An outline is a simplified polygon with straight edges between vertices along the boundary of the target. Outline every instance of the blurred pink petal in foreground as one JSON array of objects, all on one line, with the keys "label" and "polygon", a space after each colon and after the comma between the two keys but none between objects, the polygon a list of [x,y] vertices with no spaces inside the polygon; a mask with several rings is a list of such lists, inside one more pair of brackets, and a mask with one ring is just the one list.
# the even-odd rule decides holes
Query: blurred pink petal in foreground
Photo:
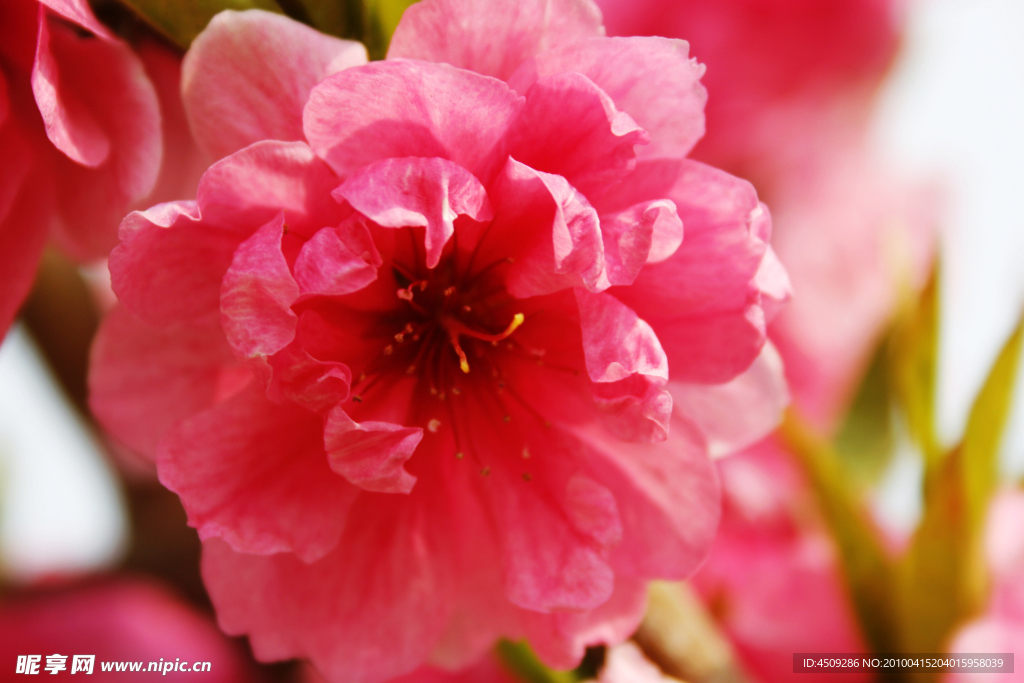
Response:
[{"label": "blurred pink petal in foreground", "polygon": [[[431,663],[451,670],[474,662],[498,637],[526,638],[549,665],[570,669],[590,644],[620,642],[635,628],[643,612],[646,579],[686,577],[702,562],[718,522],[718,487],[706,443],[747,444],[771,428],[786,397],[778,363],[765,348],[767,322],[789,296],[787,275],[768,247],[771,219],[749,183],[684,157],[704,132],[702,71],[681,40],[603,38],[597,7],[583,0],[486,3],[481,0],[428,0],[410,8],[396,31],[388,60],[366,65],[362,49],[262,11],[221,13],[198,38],[185,60],[182,95],[196,139],[217,161],[202,178],[196,201],[167,203],[126,217],[109,265],[122,308],[110,314],[93,349],[92,404],[101,421],[124,443],[155,458],[162,482],[178,493],[205,543],[202,572],[225,631],[248,634],[259,658],[309,657],[330,680],[379,681]],[[747,427],[724,434],[718,416],[730,406]],[[703,390],[716,409],[697,412]]]},{"label": "blurred pink petal in foreground", "polygon": [[116,243],[116,226],[129,209],[192,193],[200,170],[178,96],[179,58],[168,48],[147,37],[134,50],[98,22],[85,0],[9,0],[0,7],[0,274],[0,333],[6,330],[31,283],[43,245],[51,238],[75,260],[101,259]]},{"label": "blurred pink petal in foreground", "polygon": [[[836,552],[803,477],[774,438],[744,452],[719,462],[723,489],[723,518],[709,558],[692,580],[737,649],[746,667],[762,682],[788,680],[792,673],[792,652],[863,652],[866,648],[859,635],[856,620],[838,570]],[[868,681],[868,675],[846,673],[832,675],[818,674],[815,680]]]},{"label": "blurred pink petal in foreground", "polygon": [[[986,525],[985,554],[991,578],[991,593],[988,607],[984,615],[962,628],[953,638],[949,648],[950,653],[1005,653],[1020,652],[1024,644],[1024,495],[1018,490],[1006,490],[993,498]],[[1017,679],[1018,674],[966,673],[954,673],[946,676],[947,683],[965,683],[977,681],[992,681],[1000,683]]]},{"label": "blurred pink petal in foreground", "polygon": [[143,662],[141,670],[145,672],[150,662],[210,662],[210,670],[200,674],[168,671],[160,680],[191,680],[198,676],[211,683],[253,683],[258,675],[246,661],[238,646],[220,633],[211,621],[154,584],[143,581],[120,579],[14,597],[6,597],[0,608],[0,651],[10,674],[20,655],[41,655],[39,673],[46,675],[47,656],[57,654],[66,656],[64,675],[71,675],[73,655],[96,655],[91,680],[124,680],[132,675],[125,672],[103,672],[100,662]]}]

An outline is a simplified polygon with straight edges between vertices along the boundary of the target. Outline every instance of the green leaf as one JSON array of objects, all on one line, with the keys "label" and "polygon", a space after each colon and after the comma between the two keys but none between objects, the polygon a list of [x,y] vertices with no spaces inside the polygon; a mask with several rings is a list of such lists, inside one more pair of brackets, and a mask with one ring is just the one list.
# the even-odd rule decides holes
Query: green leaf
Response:
[{"label": "green leaf", "polygon": [[275,0],[122,0],[126,5],[147,22],[183,49],[188,49],[192,41],[205,27],[213,16],[226,9],[238,10],[261,9],[280,13],[282,10]]},{"label": "green leaf", "polygon": [[582,679],[573,671],[555,671],[543,664],[525,641],[514,642],[502,639],[496,646],[496,652],[502,663],[520,679],[529,683],[577,683]]},{"label": "green leaf", "polygon": [[849,409],[832,443],[852,476],[864,487],[877,483],[889,464],[894,450],[892,415],[893,400],[890,381],[889,352],[893,335],[889,333],[878,344]]},{"label": "green leaf", "polygon": [[372,59],[382,59],[386,54],[392,36],[405,10],[417,0],[362,0],[364,8],[364,27],[363,38]]},{"label": "green leaf", "polygon": [[874,652],[897,652],[898,635],[893,610],[893,563],[885,552],[874,524],[863,504],[848,485],[849,475],[839,456],[829,444],[812,432],[791,409],[784,418],[780,434],[801,465],[811,485],[839,552],[845,580],[867,643]]},{"label": "green leaf", "polygon": [[998,482],[998,461],[999,449],[1010,411],[1020,360],[1022,340],[1024,336],[1024,314],[1022,314],[1012,334],[1004,345],[972,406],[966,426],[962,447],[964,461],[965,495],[971,523],[976,529],[980,529],[984,523],[988,502]]},{"label": "green leaf", "polygon": [[941,458],[942,454],[935,431],[934,421],[937,369],[939,317],[939,265],[936,260],[928,282],[915,303],[905,303],[902,312],[898,315],[891,339],[889,364],[891,375],[891,385],[912,437],[924,454],[926,467],[934,466]]},{"label": "green leaf", "polygon": [[926,475],[922,521],[900,566],[900,607],[905,651],[932,652],[942,651],[956,626],[982,611],[987,599],[987,573],[982,545],[985,519],[989,502],[998,484],[998,462],[999,446],[1009,413],[1020,358],[1024,321],[1023,315],[1013,333],[1002,349],[972,406],[962,442]]}]

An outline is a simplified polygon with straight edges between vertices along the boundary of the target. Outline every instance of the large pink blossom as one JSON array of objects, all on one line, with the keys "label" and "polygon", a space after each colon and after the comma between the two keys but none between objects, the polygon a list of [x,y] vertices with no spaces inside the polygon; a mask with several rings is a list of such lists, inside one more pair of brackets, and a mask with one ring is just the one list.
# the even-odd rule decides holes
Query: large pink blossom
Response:
[{"label": "large pink blossom", "polygon": [[116,579],[80,586],[37,591],[20,595],[6,595],[0,609],[0,655],[8,675],[12,676],[18,656],[40,655],[39,675],[46,676],[47,655],[64,655],[66,669],[54,675],[71,676],[74,655],[95,655],[92,673],[76,672],[75,676],[86,675],[90,681],[124,681],[132,676],[124,672],[103,672],[101,662],[143,662],[143,672],[151,662],[180,661],[192,666],[195,662],[210,662],[210,670],[201,674],[168,671],[161,680],[177,681],[201,679],[210,683],[251,683],[260,680],[240,649],[220,632],[209,617],[201,614],[158,585],[137,579]]},{"label": "large pink blossom", "polygon": [[366,65],[362,49],[265,12],[221,13],[195,42],[185,61],[182,90],[193,133],[218,161],[203,176],[195,202],[170,202],[127,216],[109,265],[121,304],[106,321],[93,351],[92,404],[108,428],[126,444],[155,456],[161,481],[179,494],[204,543],[203,575],[225,631],[248,634],[259,658],[308,657],[331,680],[378,681],[429,662],[452,669],[472,662],[499,637],[528,638],[544,661],[561,668],[574,666],[589,643],[619,641],[634,629],[643,611],[645,579],[688,576],[704,558],[718,519],[718,487],[707,444],[724,451],[768,430],[784,392],[764,328],[789,291],[785,272],[767,245],[771,219],[749,183],[684,157],[704,132],[702,71],[681,40],[604,38],[598,9],[585,0],[426,0],[405,12],[386,61]]},{"label": "large pink blossom", "polygon": [[196,151],[192,145],[178,95],[179,59],[170,49],[152,39],[143,39],[134,50],[98,21],[84,0],[6,0],[0,7],[0,333],[4,332],[29,288],[42,248],[49,238],[77,261],[104,257],[117,242],[117,225],[128,210],[182,195],[197,178]]}]

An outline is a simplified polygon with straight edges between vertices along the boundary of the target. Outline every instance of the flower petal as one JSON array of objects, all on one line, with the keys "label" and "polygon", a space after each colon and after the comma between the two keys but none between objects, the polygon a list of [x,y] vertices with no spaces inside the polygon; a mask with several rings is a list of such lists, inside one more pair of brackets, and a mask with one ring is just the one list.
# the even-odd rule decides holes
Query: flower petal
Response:
[{"label": "flower petal", "polygon": [[252,358],[272,356],[294,340],[298,317],[290,308],[300,293],[280,246],[285,233],[284,212],[280,213],[238,246],[222,282],[220,307],[222,325],[228,342],[241,357]]},{"label": "flower petal", "polygon": [[183,62],[182,95],[191,128],[199,146],[216,160],[260,140],[303,141],[302,113],[311,89],[328,75],[349,67],[366,64],[366,49],[359,43],[326,35],[284,16],[260,10],[238,12],[226,10],[214,17],[204,31],[197,36]]},{"label": "flower petal", "polygon": [[593,387],[595,403],[601,411],[604,424],[616,437],[629,442],[647,441],[651,442],[664,441],[667,437],[673,409],[673,399],[671,394],[662,388],[664,382],[639,374],[635,374],[618,382],[595,383]]},{"label": "flower petal", "polygon": [[171,430],[160,444],[157,460],[160,482],[179,495],[193,527],[197,528],[201,539],[222,538],[238,552],[265,554],[290,552],[306,563],[324,556],[336,545],[342,533],[348,511],[360,493],[342,478],[331,474],[322,442],[321,417],[300,408],[268,402],[259,386],[252,385],[228,401],[181,422]]},{"label": "flower petal", "polygon": [[159,173],[163,155],[159,99],[139,57],[125,43],[81,35],[68,25],[43,18],[40,22],[40,37],[32,81],[37,103],[51,141],[64,154],[54,155],[53,174],[62,191],[55,197],[59,220],[55,225],[55,239],[62,248],[76,259],[85,260],[106,256],[116,243],[117,226],[123,215],[152,191]]},{"label": "flower petal", "polygon": [[649,324],[639,318],[634,311],[610,294],[606,293],[592,293],[576,287],[576,298],[579,306],[585,358],[589,375],[594,382],[615,382],[626,379],[635,374],[667,380],[669,375],[668,360],[659,340]]},{"label": "flower petal", "polygon": [[337,198],[342,198],[363,215],[382,227],[396,228],[413,226],[425,228],[426,266],[431,269],[437,266],[444,248],[454,232],[454,220],[459,216],[468,216],[479,223],[491,220],[493,213],[485,189],[473,175],[455,163],[439,158],[412,158],[383,159],[357,171],[332,193]]},{"label": "flower petal", "polygon": [[54,145],[71,159],[80,164],[94,168],[103,163],[110,154],[111,142],[90,111],[75,99],[62,97],[62,79],[71,84],[72,78],[61,79],[57,62],[50,48],[50,34],[46,9],[40,5],[36,54],[32,72],[32,87],[36,102],[49,138]]},{"label": "flower petal", "polygon": [[525,93],[525,105],[509,131],[507,144],[510,155],[520,162],[538,170],[563,176],[577,189],[585,194],[618,181],[636,167],[634,145],[644,145],[650,138],[627,113],[617,110],[611,99],[587,77],[577,73],[558,73],[538,79]]},{"label": "flower petal", "polygon": [[303,115],[305,133],[313,150],[340,175],[345,176],[377,160],[399,157],[439,157],[453,161],[486,182],[488,172],[494,173],[506,159],[496,157],[496,149],[521,105],[521,99],[502,82],[442,64],[398,60],[373,63],[332,75],[313,89]]},{"label": "flower petal", "polygon": [[522,62],[533,56],[558,45],[570,43],[586,37],[603,35],[600,10],[589,0],[506,0],[484,3],[467,0],[425,0],[408,7],[392,38],[388,54],[389,59],[404,57],[448,64],[506,80]]},{"label": "flower petal", "polygon": [[637,171],[628,181],[634,186],[615,189],[619,196],[609,193],[600,199],[610,207],[638,201],[637,187],[654,197],[667,197],[673,201],[687,233],[684,243],[670,258],[644,267],[631,287],[616,288],[612,293],[648,322],[662,342],[674,380],[715,384],[728,381],[746,369],[760,352],[766,337],[764,299],[756,276],[768,249],[771,219],[749,183],[693,161],[658,160],[639,163]]},{"label": "flower petal", "polygon": [[363,221],[354,216],[337,228],[325,228],[319,231],[303,245],[295,262],[294,273],[295,279],[303,295],[316,294],[331,296],[338,296],[358,291],[364,288],[376,279],[382,260]]},{"label": "flower petal", "polygon": [[670,383],[668,388],[672,395],[677,411],[695,422],[706,437],[710,457],[721,457],[735,452],[763,438],[781,422],[783,411],[790,402],[781,358],[773,345],[769,342],[764,345],[760,354],[748,369],[727,383],[718,385]]},{"label": "flower petal", "polygon": [[601,227],[609,281],[614,285],[628,285],[633,283],[645,263],[655,263],[665,260],[679,248],[683,238],[683,226],[673,201],[666,199],[640,203],[622,211],[601,216]]},{"label": "flower petal", "polygon": [[89,392],[90,407],[103,425],[116,439],[136,452],[155,460],[158,442],[175,423],[216,404],[240,382],[252,381],[251,374],[237,362],[223,339],[219,324],[194,325],[182,324],[161,328],[149,326],[123,307],[118,307],[105,316],[92,347],[90,359]]},{"label": "flower petal", "polygon": [[164,204],[127,216],[120,227],[121,244],[110,254],[110,268],[113,287],[122,303],[138,316],[157,325],[220,314],[220,286],[238,245],[283,210],[290,230],[310,235],[322,226],[340,223],[342,210],[328,195],[337,181],[328,167],[313,156],[306,144],[271,142],[258,143],[212,165],[200,182],[197,201]]},{"label": "flower petal", "polygon": [[47,240],[52,201],[52,187],[19,126],[15,121],[6,121],[0,128],[0,195],[0,272],[4,273],[0,281],[0,336],[5,333],[31,287],[41,254]]},{"label": "flower petal", "polygon": [[[605,271],[599,220],[596,212],[584,196],[577,191],[562,177],[537,171],[509,157],[504,170],[489,191],[497,215],[488,235],[489,250],[503,249],[501,256],[515,258],[505,283],[512,296],[523,298],[551,293],[570,287],[582,286],[592,291],[606,289],[609,285]],[[483,262],[495,260],[485,256]]]},{"label": "flower petal", "polygon": [[637,156],[642,158],[685,157],[705,132],[703,109],[708,96],[700,81],[705,68],[687,55],[689,47],[686,41],[655,37],[632,37],[628,38],[592,38],[560,46],[540,54],[522,66],[509,80],[510,86],[519,93],[525,92],[537,81],[551,75],[566,72],[577,72],[584,75],[600,87],[612,100],[618,109],[627,113],[650,135],[650,144],[637,149]]},{"label": "flower petal", "polygon": [[410,428],[386,422],[368,421],[357,423],[351,419],[342,407],[338,406],[328,415],[324,436],[332,470],[343,476],[350,482],[364,490],[387,493],[410,493],[417,479],[404,469],[404,463],[410,458],[423,437],[423,430],[419,428]]},{"label": "flower petal", "polygon": [[414,495],[401,498],[363,493],[347,515],[351,521],[335,550],[316,563],[304,564],[289,554],[255,556],[233,552],[225,543],[215,540],[205,542],[201,570],[223,629],[230,634],[248,633],[256,657],[265,661],[299,656],[309,658],[329,680],[382,681],[407,672],[426,661],[450,612],[451,588],[430,557],[439,529],[431,529],[429,523],[441,521],[424,519]]}]

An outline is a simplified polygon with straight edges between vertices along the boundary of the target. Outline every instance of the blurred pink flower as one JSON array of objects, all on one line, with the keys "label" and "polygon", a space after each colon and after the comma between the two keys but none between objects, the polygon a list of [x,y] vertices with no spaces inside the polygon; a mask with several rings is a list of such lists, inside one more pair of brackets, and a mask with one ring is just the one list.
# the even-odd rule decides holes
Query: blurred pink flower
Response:
[{"label": "blurred pink flower", "polygon": [[[790,680],[793,652],[863,652],[865,647],[859,635],[855,616],[843,585],[833,545],[803,477],[775,439],[768,439],[741,454],[719,461],[723,495],[723,516],[709,559],[691,580],[737,649],[746,668],[764,682]],[[867,676],[846,673],[834,676],[837,681],[869,680]],[[821,673],[816,680],[833,680]]]},{"label": "blurred pink flower", "polygon": [[[18,655],[41,655],[40,672],[45,675],[46,657],[56,653],[67,657],[65,676],[71,672],[73,655],[96,655],[91,680],[126,680],[126,672],[103,672],[101,662],[143,662],[143,672],[152,661],[210,662],[211,668],[200,677],[210,683],[253,683],[257,675],[238,647],[217,630],[213,622],[153,583],[133,579],[121,579],[15,597],[6,596],[0,606],[0,656],[11,675]],[[168,671],[161,680],[194,680],[197,674]]]},{"label": "blurred pink flower", "polygon": [[[986,613],[965,626],[953,637],[949,647],[949,653],[1013,653],[1024,648],[1024,494],[1017,490],[1005,490],[993,498],[986,525],[985,552],[991,583],[991,593]],[[952,673],[945,678],[946,683],[972,683],[976,681],[989,681],[1000,683],[1016,680],[1020,674],[968,673]]]},{"label": "blurred pink flower", "polygon": [[[746,443],[772,426],[757,402],[779,406],[785,391],[765,343],[765,324],[789,294],[785,272],[768,247],[770,219],[750,184],[684,157],[703,132],[701,72],[680,40],[603,38],[597,8],[581,0],[488,3],[470,0],[427,0],[406,11],[386,61],[362,66],[364,51],[283,18],[256,11],[218,15],[185,59],[182,94],[197,142],[220,160],[203,176],[196,201],[167,203],[127,217],[109,264],[123,308],[109,316],[93,349],[93,409],[117,437],[156,458],[162,482],[178,493],[205,543],[202,571],[225,630],[248,635],[263,660],[306,655],[331,679],[382,680],[430,662],[451,669],[473,661],[499,637],[528,638],[545,662],[572,667],[590,643],[620,641],[633,630],[643,611],[645,579],[686,576],[702,561],[718,520],[718,488],[704,441]],[[704,390],[717,409],[690,410]],[[734,420],[723,435],[720,416],[732,400]]]},{"label": "blurred pink flower", "polygon": [[753,181],[774,212],[774,245],[791,276],[796,299],[772,325],[771,335],[782,355],[796,406],[823,431],[829,431],[846,405],[874,344],[892,315],[899,289],[922,285],[932,259],[936,199],[931,189],[893,176],[868,150],[867,124],[874,105],[874,96],[896,53],[900,37],[899,0],[599,0],[611,35],[666,35],[690,40],[693,53],[708,66],[708,134],[694,149],[694,157]]},{"label": "blurred pink flower", "polygon": [[192,192],[202,169],[191,141],[178,95],[179,58],[169,49],[151,39],[143,39],[135,51],[98,22],[85,0],[9,0],[0,5],[0,274],[0,333],[6,330],[29,288],[44,244],[51,238],[75,260],[103,258],[117,242],[117,224],[128,210]]},{"label": "blurred pink flower", "polygon": [[[709,66],[704,82],[710,95],[707,111],[710,132],[695,149],[694,156],[769,186],[772,173],[792,164],[794,157],[816,156],[818,143],[825,138],[812,133],[832,121],[863,122],[870,108],[870,98],[895,55],[899,39],[897,16],[900,0],[651,0],[599,0],[610,35],[658,35],[684,38],[690,42],[693,53]],[[844,133],[833,125],[830,135]]]}]

